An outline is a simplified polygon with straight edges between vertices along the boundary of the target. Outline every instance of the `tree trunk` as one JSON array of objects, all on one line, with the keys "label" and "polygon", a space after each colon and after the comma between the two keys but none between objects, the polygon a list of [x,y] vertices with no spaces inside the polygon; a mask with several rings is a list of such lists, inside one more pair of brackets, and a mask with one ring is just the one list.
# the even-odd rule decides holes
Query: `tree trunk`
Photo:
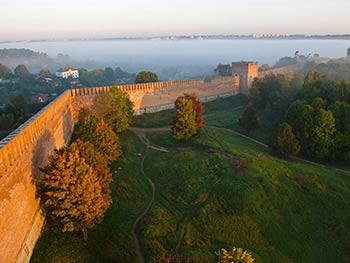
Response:
[{"label": "tree trunk", "polygon": [[88,235],[87,232],[87,228],[83,228],[82,230],[84,242],[87,242]]}]

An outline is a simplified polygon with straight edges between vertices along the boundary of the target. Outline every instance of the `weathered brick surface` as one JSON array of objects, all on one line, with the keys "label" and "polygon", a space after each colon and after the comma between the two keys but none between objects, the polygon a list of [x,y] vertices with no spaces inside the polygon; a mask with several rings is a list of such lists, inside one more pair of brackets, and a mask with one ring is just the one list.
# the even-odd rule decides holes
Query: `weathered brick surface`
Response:
[{"label": "weathered brick surface", "polygon": [[36,196],[36,188],[34,182],[35,177],[39,176],[40,172],[39,168],[43,167],[47,162],[49,156],[55,148],[59,148],[68,143],[72,134],[73,124],[71,102],[71,97],[67,91],[57,99],[20,127],[10,136],[1,141],[0,156],[0,236],[0,262],[28,262],[37,239],[40,233],[43,223],[43,217],[40,210],[40,204],[39,200]]}]

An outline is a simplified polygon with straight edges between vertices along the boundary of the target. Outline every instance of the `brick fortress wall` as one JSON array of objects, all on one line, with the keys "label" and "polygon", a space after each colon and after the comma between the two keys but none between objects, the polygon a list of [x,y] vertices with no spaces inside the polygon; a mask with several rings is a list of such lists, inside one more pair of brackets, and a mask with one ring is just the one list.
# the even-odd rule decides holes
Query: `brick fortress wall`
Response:
[{"label": "brick fortress wall", "polygon": [[33,182],[35,178],[39,173],[41,168],[47,163],[49,156],[55,148],[59,148],[67,144],[70,140],[74,125],[70,94],[66,92],[38,113],[0,142],[0,252],[1,262],[28,262],[34,247],[36,241],[40,234],[44,221],[44,217],[40,208],[40,202],[36,195],[36,188]]},{"label": "brick fortress wall", "polygon": [[[207,82],[203,79],[173,81],[136,84],[115,86],[129,94],[130,98],[134,105],[134,110],[135,114],[140,114],[160,111],[166,109],[173,108],[176,98],[185,93],[195,93],[203,101],[208,101],[220,97],[224,97],[236,94],[238,95],[240,79],[238,76],[230,76],[226,77],[219,77]],[[92,105],[92,98],[99,92],[104,92],[101,90],[96,90],[100,88],[86,88],[82,89],[76,89],[72,90],[72,94],[74,97],[78,97],[75,102],[77,108],[84,106],[88,101],[88,105]],[[104,91],[109,91],[111,87],[103,87]]]}]

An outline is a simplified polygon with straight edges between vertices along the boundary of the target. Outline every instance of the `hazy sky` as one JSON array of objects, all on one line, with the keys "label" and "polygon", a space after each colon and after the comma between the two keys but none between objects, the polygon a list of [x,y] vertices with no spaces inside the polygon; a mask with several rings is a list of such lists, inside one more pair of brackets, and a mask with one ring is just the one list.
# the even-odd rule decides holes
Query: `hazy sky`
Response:
[{"label": "hazy sky", "polygon": [[325,34],[350,33],[350,0],[214,0],[150,0],[146,1],[138,0],[54,0],[0,0],[1,11],[0,20],[0,40],[49,38],[53,39],[69,37],[85,38],[98,37],[145,36],[191,34],[227,34],[274,33],[286,33]]}]

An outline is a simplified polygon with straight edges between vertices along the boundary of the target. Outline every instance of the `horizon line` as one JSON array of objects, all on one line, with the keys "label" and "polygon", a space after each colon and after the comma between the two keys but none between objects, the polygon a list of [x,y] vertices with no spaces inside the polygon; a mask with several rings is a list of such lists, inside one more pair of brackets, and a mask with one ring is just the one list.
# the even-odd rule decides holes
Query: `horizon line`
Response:
[{"label": "horizon line", "polygon": [[249,34],[176,34],[164,35],[142,36],[127,36],[95,37],[78,37],[74,38],[70,37],[48,38],[19,39],[15,40],[1,40],[0,44],[22,42],[31,42],[70,41],[81,41],[104,40],[178,40],[174,38],[186,38],[196,40],[199,38],[217,38],[241,38],[264,39],[270,39],[299,38],[327,38],[325,37],[334,38],[342,38],[350,39],[350,33],[336,34],[329,33],[325,34],[309,34],[297,33],[293,34],[283,33],[251,33]]}]

